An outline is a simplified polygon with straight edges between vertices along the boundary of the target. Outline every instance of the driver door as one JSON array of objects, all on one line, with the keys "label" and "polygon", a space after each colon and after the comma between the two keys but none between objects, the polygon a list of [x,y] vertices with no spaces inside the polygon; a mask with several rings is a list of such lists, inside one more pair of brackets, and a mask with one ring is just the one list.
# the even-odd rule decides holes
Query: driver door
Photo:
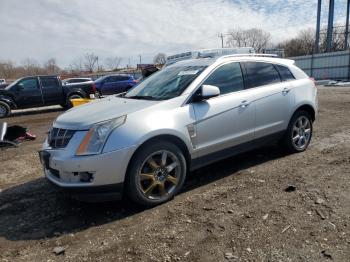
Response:
[{"label": "driver door", "polygon": [[14,88],[14,93],[17,106],[21,108],[26,108],[38,106],[43,106],[43,102],[42,93],[39,84],[38,79],[35,77],[30,77],[22,79],[18,82],[16,86],[12,87]]},{"label": "driver door", "polygon": [[221,151],[254,139],[255,111],[254,104],[251,97],[250,91],[244,89],[243,77],[239,62],[231,62],[220,66],[204,81],[203,85],[212,85],[217,86],[220,90],[220,96],[192,104],[195,114],[196,121],[194,124],[196,131],[195,147],[194,158]]}]

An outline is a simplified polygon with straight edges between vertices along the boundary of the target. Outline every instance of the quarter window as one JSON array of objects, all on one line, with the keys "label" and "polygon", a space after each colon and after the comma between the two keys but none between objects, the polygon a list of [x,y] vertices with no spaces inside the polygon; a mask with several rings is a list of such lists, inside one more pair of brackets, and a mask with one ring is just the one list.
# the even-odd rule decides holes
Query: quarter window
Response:
[{"label": "quarter window", "polygon": [[284,66],[279,65],[275,65],[281,77],[282,81],[286,81],[295,80],[295,78],[288,68]]},{"label": "quarter window", "polygon": [[217,69],[205,80],[203,84],[217,86],[220,90],[220,94],[225,94],[233,92],[242,90],[244,89],[243,78],[241,70],[241,68],[238,62],[233,62],[235,63],[230,63],[223,65]]},{"label": "quarter window", "polygon": [[273,64],[261,62],[241,62],[244,66],[246,72],[245,73],[245,78],[246,88],[250,88],[271,84],[281,82],[281,80],[279,74],[273,65]]}]

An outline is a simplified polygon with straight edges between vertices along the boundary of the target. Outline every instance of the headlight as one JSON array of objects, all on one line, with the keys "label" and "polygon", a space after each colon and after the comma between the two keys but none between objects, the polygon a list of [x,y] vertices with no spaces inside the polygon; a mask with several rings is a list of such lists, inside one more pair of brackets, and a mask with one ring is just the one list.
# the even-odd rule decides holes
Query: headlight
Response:
[{"label": "headlight", "polygon": [[76,155],[86,155],[99,154],[101,151],[108,137],[113,130],[118,127],[124,124],[126,119],[126,115],[110,120],[95,124],[91,127],[79,146],[76,152]]}]

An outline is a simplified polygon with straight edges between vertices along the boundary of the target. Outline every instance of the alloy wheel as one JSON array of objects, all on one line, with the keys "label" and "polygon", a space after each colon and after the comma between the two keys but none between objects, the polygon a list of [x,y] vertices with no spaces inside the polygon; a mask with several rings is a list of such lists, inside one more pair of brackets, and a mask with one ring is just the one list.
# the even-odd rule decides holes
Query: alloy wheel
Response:
[{"label": "alloy wheel", "polygon": [[294,143],[295,148],[299,150],[303,150],[308,144],[310,140],[311,136],[311,124],[309,119],[305,116],[300,116],[295,122],[293,126],[292,135],[293,145]]},{"label": "alloy wheel", "polygon": [[166,150],[161,150],[163,151],[158,151],[148,156],[141,166],[139,170],[138,175],[139,186],[141,191],[143,195],[149,199],[155,200],[159,200],[163,198],[167,197],[167,195],[173,192],[178,184],[181,173],[181,167],[179,159],[171,152]]}]

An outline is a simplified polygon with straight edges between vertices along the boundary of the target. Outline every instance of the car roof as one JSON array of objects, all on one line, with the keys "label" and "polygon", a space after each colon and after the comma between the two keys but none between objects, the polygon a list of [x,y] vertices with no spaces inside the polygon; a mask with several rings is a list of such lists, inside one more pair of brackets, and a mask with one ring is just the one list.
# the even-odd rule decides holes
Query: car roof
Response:
[{"label": "car roof", "polygon": [[74,77],[72,78],[67,78],[62,81],[67,80],[81,79],[92,79],[88,77]]},{"label": "car roof", "polygon": [[213,64],[216,62],[235,61],[239,62],[240,61],[249,61],[266,62],[280,64],[287,66],[293,65],[296,62],[293,60],[280,58],[261,55],[247,55],[242,54],[238,55],[229,55],[212,58],[202,58],[190,59],[179,61],[173,64],[169,65],[169,67],[174,66],[208,66]]},{"label": "car roof", "polygon": [[281,58],[277,57],[268,56],[260,55],[229,55],[227,56],[223,56],[218,58],[217,61],[250,61],[265,62],[281,64],[288,66],[292,65],[296,62],[294,60]]},{"label": "car roof", "polygon": [[123,73],[125,74],[121,73],[119,74],[113,74],[105,75],[106,77],[113,76],[130,76],[130,74],[127,74]]},{"label": "car roof", "polygon": [[186,66],[208,66],[212,64],[217,60],[213,58],[197,58],[195,59],[188,59],[180,61],[179,61],[168,66],[169,67]]}]

